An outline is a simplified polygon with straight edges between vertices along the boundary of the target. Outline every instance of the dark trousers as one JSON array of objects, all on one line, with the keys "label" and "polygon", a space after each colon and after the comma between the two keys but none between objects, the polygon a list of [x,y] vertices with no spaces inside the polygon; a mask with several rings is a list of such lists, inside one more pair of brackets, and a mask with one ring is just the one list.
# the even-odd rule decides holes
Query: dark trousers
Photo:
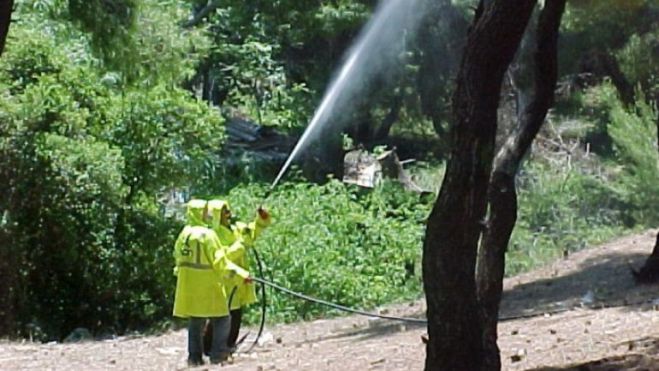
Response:
[{"label": "dark trousers", "polygon": [[242,317],[242,310],[240,307],[239,309],[231,310],[230,313],[231,318],[229,334],[227,344],[230,349],[234,349],[236,346],[236,342],[237,342],[240,330]]},{"label": "dark trousers", "polygon": [[[208,322],[213,331],[208,346],[208,351],[212,364],[224,360],[229,353],[227,342],[228,329],[230,325],[230,321],[228,317],[221,317],[217,318],[211,318]],[[194,317],[189,319],[188,332],[188,345],[189,361],[195,364],[200,364],[202,359],[202,353],[204,350],[204,345],[202,340],[205,318],[196,318]]]},{"label": "dark trousers", "polygon": [[[228,335],[226,343],[227,347],[231,352],[235,351],[236,345],[238,338],[240,330],[242,317],[242,309],[230,310],[230,323],[228,331]],[[203,339],[203,344],[204,352],[206,355],[210,354],[214,328],[210,325],[210,321],[207,322],[204,330]]]}]

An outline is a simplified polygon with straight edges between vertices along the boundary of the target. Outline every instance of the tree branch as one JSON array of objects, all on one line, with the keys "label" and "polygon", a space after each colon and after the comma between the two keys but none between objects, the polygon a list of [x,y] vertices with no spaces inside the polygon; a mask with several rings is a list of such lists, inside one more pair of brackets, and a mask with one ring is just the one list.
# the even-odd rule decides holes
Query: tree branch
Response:
[{"label": "tree branch", "polygon": [[483,324],[483,343],[485,348],[484,369],[498,371],[501,367],[499,351],[497,344],[497,327],[499,307],[503,285],[503,278],[505,266],[505,254],[517,216],[517,197],[515,187],[515,177],[523,157],[530,147],[545,119],[547,111],[553,103],[557,77],[557,47],[558,31],[566,0],[547,0],[540,14],[537,28],[536,47],[534,54],[534,83],[532,96],[530,102],[518,117],[518,128],[507,140],[495,158],[488,190],[489,220],[478,253],[477,276],[477,291]]},{"label": "tree branch", "polygon": [[207,4],[198,12],[194,15],[192,19],[189,20],[182,25],[183,28],[190,28],[198,24],[210,13],[216,9],[220,6],[220,0],[209,0]]},{"label": "tree branch", "polygon": [[566,0],[547,1],[540,15],[537,33],[537,46],[534,55],[535,67],[534,90],[531,101],[523,110],[519,120],[518,128],[509,137],[496,156],[494,164],[494,171],[502,171],[509,175],[515,175],[523,157],[527,152],[545,120],[546,114],[554,102],[554,92],[557,80],[557,47],[558,31]]}]

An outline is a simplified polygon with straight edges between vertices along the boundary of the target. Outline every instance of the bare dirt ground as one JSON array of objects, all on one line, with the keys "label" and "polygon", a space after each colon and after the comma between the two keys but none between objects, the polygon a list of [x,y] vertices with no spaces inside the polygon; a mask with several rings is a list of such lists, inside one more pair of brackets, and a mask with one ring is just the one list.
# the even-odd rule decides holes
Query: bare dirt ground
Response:
[{"label": "bare dirt ground", "polygon": [[[659,370],[659,286],[635,286],[629,272],[628,264],[639,267],[651,251],[657,230],[623,238],[573,254],[548,266],[506,280],[499,331],[503,370]],[[232,364],[221,366],[204,366],[196,369],[257,370],[418,370],[424,366],[425,349],[421,337],[426,331],[422,326],[351,316],[325,320],[268,327],[264,338],[266,342],[250,353],[237,355]],[[117,339],[69,344],[41,344],[26,342],[0,342],[0,370],[28,369],[51,370],[95,369],[142,370],[186,369],[186,332],[182,329],[155,336],[122,337]],[[380,311],[391,315],[421,316],[425,309],[424,302],[388,306]]]}]

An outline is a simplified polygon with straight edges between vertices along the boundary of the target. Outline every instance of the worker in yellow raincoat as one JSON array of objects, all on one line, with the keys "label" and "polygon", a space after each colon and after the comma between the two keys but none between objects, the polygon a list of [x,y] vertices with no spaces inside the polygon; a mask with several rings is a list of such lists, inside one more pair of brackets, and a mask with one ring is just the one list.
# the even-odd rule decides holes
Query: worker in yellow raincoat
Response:
[{"label": "worker in yellow raincoat", "polygon": [[[248,248],[253,248],[255,240],[267,226],[271,225],[271,217],[265,209],[259,207],[255,220],[249,224],[240,222],[231,225],[231,209],[228,202],[221,200],[210,200],[208,207],[211,218],[211,226],[218,236],[221,244],[226,250],[226,256],[233,262],[243,269],[249,270],[247,252]],[[228,345],[232,352],[235,351],[242,318],[242,308],[257,301],[254,285],[238,281],[235,285],[226,285],[226,294],[231,300],[230,307],[231,323],[228,341]]]},{"label": "worker in yellow raincoat", "polygon": [[173,316],[189,319],[188,332],[188,364],[193,366],[203,364],[202,354],[203,350],[202,339],[202,331],[205,320],[209,319],[214,331],[209,354],[211,363],[215,364],[227,359],[230,354],[227,344],[230,326],[229,311],[225,286],[233,286],[250,282],[249,273],[229,260],[217,235],[206,223],[210,221],[207,202],[203,200],[191,200],[187,205],[187,224],[177,238],[174,249],[175,266],[174,270],[177,280]]}]

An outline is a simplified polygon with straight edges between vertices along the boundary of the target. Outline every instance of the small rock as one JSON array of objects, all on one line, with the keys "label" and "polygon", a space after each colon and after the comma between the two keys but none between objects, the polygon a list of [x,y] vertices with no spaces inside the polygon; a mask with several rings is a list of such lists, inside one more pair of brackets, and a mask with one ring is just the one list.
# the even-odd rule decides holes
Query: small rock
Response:
[{"label": "small rock", "polygon": [[282,342],[282,338],[281,337],[277,337],[276,339],[276,343],[279,344],[283,343]]},{"label": "small rock", "polygon": [[556,331],[557,330],[551,329],[549,330],[550,334],[555,334],[558,332]]},{"label": "small rock", "polygon": [[520,332],[516,329],[511,331],[511,335],[518,335],[519,333]]}]

